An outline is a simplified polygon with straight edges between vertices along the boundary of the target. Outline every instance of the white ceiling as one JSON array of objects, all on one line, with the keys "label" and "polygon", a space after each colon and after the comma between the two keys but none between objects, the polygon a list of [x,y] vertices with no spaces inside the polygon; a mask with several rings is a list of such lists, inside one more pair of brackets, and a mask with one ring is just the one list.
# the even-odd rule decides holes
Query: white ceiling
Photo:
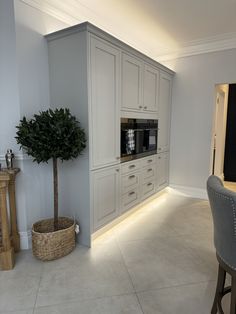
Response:
[{"label": "white ceiling", "polygon": [[81,22],[88,21],[108,32],[155,59],[161,61],[180,56],[196,54],[209,51],[215,51],[232,48],[236,48],[236,0],[20,0],[61,20],[69,25],[73,25]]}]

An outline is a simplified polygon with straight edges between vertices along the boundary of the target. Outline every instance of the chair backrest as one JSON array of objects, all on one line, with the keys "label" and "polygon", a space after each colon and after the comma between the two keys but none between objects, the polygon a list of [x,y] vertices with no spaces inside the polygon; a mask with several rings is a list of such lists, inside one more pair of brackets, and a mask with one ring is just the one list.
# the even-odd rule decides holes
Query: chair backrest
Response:
[{"label": "chair backrest", "polygon": [[221,179],[211,174],[207,181],[207,190],[212,213],[214,226],[214,242],[217,253],[222,260],[232,268],[236,268],[236,193],[225,188],[222,183]]}]

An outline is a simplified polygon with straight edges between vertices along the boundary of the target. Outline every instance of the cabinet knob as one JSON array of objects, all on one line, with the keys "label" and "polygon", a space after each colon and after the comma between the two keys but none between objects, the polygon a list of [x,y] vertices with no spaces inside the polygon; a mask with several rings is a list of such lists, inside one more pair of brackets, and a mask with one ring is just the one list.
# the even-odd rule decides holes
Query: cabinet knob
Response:
[{"label": "cabinet knob", "polygon": [[140,104],[139,108],[141,109],[142,107]]},{"label": "cabinet knob", "polygon": [[147,106],[144,106],[144,109],[147,109]]},{"label": "cabinet knob", "polygon": [[133,191],[129,193],[129,196],[134,195],[136,193]]},{"label": "cabinet knob", "polygon": [[116,172],[119,172],[119,168],[118,169],[117,167]]}]

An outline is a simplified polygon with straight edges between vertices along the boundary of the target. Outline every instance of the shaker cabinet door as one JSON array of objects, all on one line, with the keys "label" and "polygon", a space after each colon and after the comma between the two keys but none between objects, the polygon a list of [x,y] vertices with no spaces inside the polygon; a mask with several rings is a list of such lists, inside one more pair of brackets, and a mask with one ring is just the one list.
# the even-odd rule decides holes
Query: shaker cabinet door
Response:
[{"label": "shaker cabinet door", "polygon": [[119,83],[120,55],[120,51],[113,46],[103,41],[93,37],[91,37],[91,60],[90,64],[91,70],[91,115],[90,113],[91,121],[91,144],[92,168],[97,168],[114,164],[119,162],[120,149],[119,144],[120,139],[119,124],[120,109],[119,98]]},{"label": "shaker cabinet door", "polygon": [[123,53],[122,56],[122,64],[121,87],[122,85],[121,92],[121,101],[123,110],[142,110],[143,107],[142,102],[142,61],[130,55]]},{"label": "shaker cabinet door", "polygon": [[93,203],[94,231],[98,229],[118,216],[119,212],[120,196],[120,179],[119,166],[114,167],[109,167],[102,170],[93,171],[92,179],[93,181]]},{"label": "shaker cabinet door", "polygon": [[159,95],[159,123],[158,128],[159,126],[158,141],[158,153],[160,152],[169,151],[169,141],[170,131],[171,99],[171,91],[172,81],[171,76],[166,73],[162,73],[160,74]]},{"label": "shaker cabinet door", "polygon": [[144,74],[143,95],[143,109],[146,111],[158,112],[158,104],[159,76],[159,70],[145,63],[144,68]]},{"label": "shaker cabinet door", "polygon": [[170,153],[166,152],[157,155],[157,173],[156,177],[157,181],[157,190],[159,190],[167,186],[169,182],[169,154]]}]

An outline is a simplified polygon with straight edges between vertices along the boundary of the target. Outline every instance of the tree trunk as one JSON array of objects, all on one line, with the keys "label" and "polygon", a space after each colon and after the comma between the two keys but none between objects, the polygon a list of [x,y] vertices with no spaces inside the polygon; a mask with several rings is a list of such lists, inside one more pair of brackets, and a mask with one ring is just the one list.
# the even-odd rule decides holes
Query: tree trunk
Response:
[{"label": "tree trunk", "polygon": [[53,174],[54,192],[54,231],[58,230],[58,171],[57,162],[57,158],[53,158]]}]

